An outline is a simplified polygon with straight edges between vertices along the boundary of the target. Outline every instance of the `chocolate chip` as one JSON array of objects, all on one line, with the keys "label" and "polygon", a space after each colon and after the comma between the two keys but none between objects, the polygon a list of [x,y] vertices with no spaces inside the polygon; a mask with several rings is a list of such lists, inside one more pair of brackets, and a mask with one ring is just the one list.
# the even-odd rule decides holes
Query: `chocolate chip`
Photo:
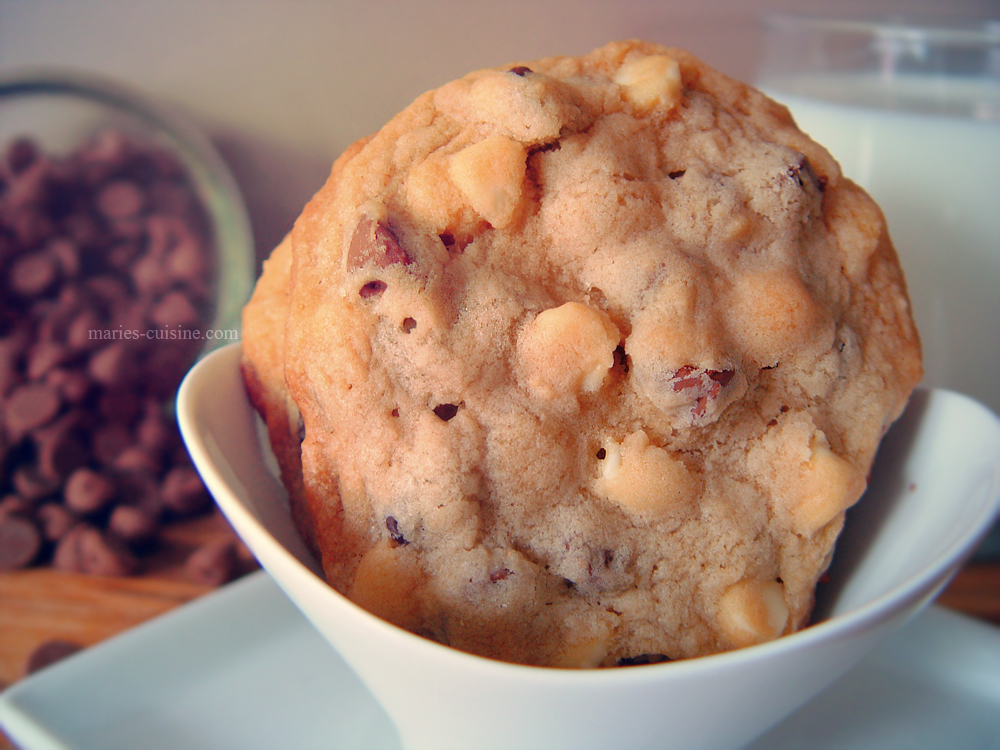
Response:
[{"label": "chocolate chip", "polygon": [[64,219],[62,223],[62,228],[68,238],[81,247],[99,245],[104,239],[100,228],[93,217],[84,213],[74,213]]},{"label": "chocolate chip", "polygon": [[199,312],[188,296],[181,292],[175,291],[167,293],[155,306],[150,313],[150,320],[156,325],[164,329],[189,328],[196,325],[200,318]]},{"label": "chocolate chip", "polygon": [[111,503],[116,493],[115,485],[106,477],[89,468],[83,467],[73,472],[66,481],[63,494],[66,505],[69,509],[85,515],[94,514],[103,510]]},{"label": "chocolate chip", "polygon": [[91,390],[92,382],[84,373],[76,369],[68,369],[56,368],[46,373],[46,382],[57,390],[65,402],[72,404],[78,404],[86,399]]},{"label": "chocolate chip", "polygon": [[14,570],[28,566],[33,562],[41,547],[41,535],[36,525],[30,520],[19,515],[9,514],[0,517],[0,571]]},{"label": "chocolate chip", "polygon": [[668,172],[668,178],[675,180],[679,179],[685,175],[686,170],[676,170]]},{"label": "chocolate chip", "polygon": [[623,374],[627,374],[630,368],[629,367],[628,356],[623,345],[618,345],[613,353],[615,363],[615,367],[619,368]]},{"label": "chocolate chip", "polygon": [[26,337],[18,333],[0,338],[0,398],[23,379],[21,364],[26,351]]},{"label": "chocolate chip", "polygon": [[150,450],[163,452],[173,448],[176,440],[176,432],[172,427],[172,423],[168,422],[161,406],[155,402],[147,402],[143,409],[143,413],[136,427],[136,436],[140,444]]},{"label": "chocolate chip", "polygon": [[54,502],[47,502],[40,505],[35,512],[35,519],[39,526],[44,540],[51,542],[57,542],[64,537],[77,522],[78,518],[61,504]]},{"label": "chocolate chip", "polygon": [[408,544],[408,541],[400,530],[397,519],[392,516],[387,516],[385,520],[385,524],[390,536],[390,545],[394,547]]},{"label": "chocolate chip", "polygon": [[26,372],[28,379],[34,380],[42,377],[47,374],[50,370],[66,361],[70,354],[68,347],[63,343],[56,341],[39,341],[29,349],[27,356],[27,368]]},{"label": "chocolate chip", "polygon": [[699,368],[687,364],[674,372],[669,382],[670,386],[674,392],[683,393],[693,401],[692,416],[696,418],[705,414],[711,401],[717,398],[723,389],[730,384],[735,376],[735,370],[718,370]]},{"label": "chocolate chip", "polygon": [[459,404],[440,404],[433,408],[435,415],[442,420],[446,422],[452,419],[457,415],[459,408]]},{"label": "chocolate chip", "polygon": [[133,547],[142,547],[155,539],[159,532],[159,525],[156,518],[150,513],[136,506],[120,505],[113,510],[108,522],[108,531],[126,542]]},{"label": "chocolate chip", "polygon": [[108,308],[116,303],[129,298],[129,290],[125,281],[116,274],[100,273],[90,277],[84,282],[85,289],[94,297],[97,302]]},{"label": "chocolate chip", "polygon": [[35,647],[30,654],[25,666],[25,674],[29,675],[54,664],[79,652],[84,648],[80,643],[59,639],[53,639],[44,642]]},{"label": "chocolate chip", "polygon": [[58,543],[53,558],[53,565],[61,570],[113,577],[122,577],[130,574],[136,570],[136,560],[128,551],[114,544],[95,527],[81,523],[73,527]]},{"label": "chocolate chip", "polygon": [[9,494],[0,498],[0,517],[11,515],[17,515],[25,517],[31,517],[34,507],[33,503],[16,494]]},{"label": "chocolate chip", "polygon": [[50,422],[58,413],[62,405],[61,397],[56,389],[44,382],[29,382],[16,387],[10,394],[4,414],[8,433],[14,436],[19,437]]},{"label": "chocolate chip", "polygon": [[786,175],[799,187],[804,188],[807,184],[811,184],[820,192],[824,192],[827,184],[827,177],[822,177],[817,175],[809,159],[803,154],[797,163],[789,166],[786,171]]},{"label": "chocolate chip", "polygon": [[234,539],[222,539],[206,543],[191,553],[185,565],[185,571],[189,579],[197,583],[207,586],[216,587],[233,580],[238,572],[238,559],[236,543]]},{"label": "chocolate chip", "polygon": [[617,660],[617,666],[632,666],[654,664],[672,661],[671,658],[663,654],[642,654],[632,657],[624,657]]},{"label": "chocolate chip", "polygon": [[508,568],[504,567],[496,571],[491,572],[489,575],[489,580],[494,583],[503,580],[507,579],[512,573]]},{"label": "chocolate chip", "polygon": [[128,472],[139,471],[154,475],[159,474],[162,468],[162,461],[157,453],[143,446],[127,446],[116,458],[113,465],[115,469]]},{"label": "chocolate chip", "polygon": [[31,502],[43,499],[53,494],[59,487],[58,482],[48,477],[42,475],[34,465],[26,464],[18,467],[13,474],[12,481],[15,489],[20,496]]},{"label": "chocolate chip", "polygon": [[47,254],[39,252],[21,257],[15,262],[10,270],[9,285],[14,292],[24,297],[33,297],[43,294],[54,284],[58,277],[58,266],[54,258]]},{"label": "chocolate chip", "polygon": [[90,360],[87,364],[87,371],[94,380],[102,385],[111,387],[122,386],[134,379],[136,370],[134,360],[128,346],[122,341],[117,341],[98,350],[91,355]]},{"label": "chocolate chip", "polygon": [[362,298],[367,299],[377,296],[383,292],[388,287],[385,282],[378,280],[374,280],[364,284],[359,291],[359,294]]},{"label": "chocolate chip", "polygon": [[55,261],[63,278],[71,278],[77,276],[81,270],[81,262],[79,248],[73,241],[63,237],[57,237],[47,245],[46,250]]},{"label": "chocolate chip", "polygon": [[206,267],[205,254],[197,239],[189,232],[185,232],[183,237],[169,252],[164,261],[165,270],[175,279],[196,282],[204,278]]},{"label": "chocolate chip", "polygon": [[353,233],[347,256],[347,270],[357,270],[371,265],[383,269],[395,264],[409,265],[412,261],[400,244],[394,234],[386,224],[368,217],[361,219]]},{"label": "chocolate chip", "polygon": [[163,267],[163,259],[151,253],[137,260],[131,267],[129,272],[135,286],[141,294],[152,296],[162,294],[169,286],[170,280]]},{"label": "chocolate chip", "polygon": [[162,515],[164,507],[158,477],[139,471],[134,471],[116,474],[114,478],[120,503],[139,508],[153,517],[159,519]]},{"label": "chocolate chip", "polygon": [[117,341],[103,347],[92,355],[88,363],[88,374],[99,384],[112,387],[124,385],[132,376],[132,364],[127,346],[123,341]]},{"label": "chocolate chip", "polygon": [[161,487],[161,498],[165,507],[174,513],[183,516],[187,516],[203,511],[211,506],[211,499],[200,477],[194,469],[188,466],[178,466],[170,470],[165,477]]},{"label": "chocolate chip", "polygon": [[141,405],[139,396],[133,390],[117,389],[108,389],[103,391],[97,401],[96,412],[102,420],[120,423],[124,425],[130,424],[140,413]]},{"label": "chocolate chip", "polygon": [[526,66],[516,66],[507,71],[521,77],[523,77],[534,72],[528,67]]},{"label": "chocolate chip", "polygon": [[128,180],[116,180],[105,185],[98,194],[96,204],[101,214],[110,219],[125,219],[136,215],[141,211],[145,202],[145,197],[142,191],[135,183]]},{"label": "chocolate chip", "polygon": [[411,317],[407,317],[403,319],[401,326],[401,330],[405,333],[409,333],[416,328],[417,324],[416,320]]},{"label": "chocolate chip", "polygon": [[13,140],[8,146],[6,152],[6,160],[12,173],[17,174],[22,173],[38,159],[39,155],[38,148],[34,141],[26,137],[20,137]]},{"label": "chocolate chip", "polygon": [[52,564],[56,569],[71,572],[82,572],[79,544],[80,535],[85,527],[84,523],[76,523],[60,537],[53,553]]},{"label": "chocolate chip", "polygon": [[529,156],[533,156],[540,153],[547,153],[560,150],[561,148],[561,141],[557,139],[551,141],[535,144],[529,148]]},{"label": "chocolate chip", "polygon": [[131,444],[132,438],[127,427],[122,424],[116,422],[99,425],[91,435],[91,449],[96,460],[102,465],[111,466],[122,451]]},{"label": "chocolate chip", "polygon": [[719,384],[721,388],[725,388],[732,380],[735,375],[735,370],[724,370],[720,371],[716,370],[706,370],[706,373],[711,380]]},{"label": "chocolate chip", "polygon": [[81,572],[96,575],[118,577],[130,575],[136,571],[137,563],[134,557],[126,550],[116,545],[96,528],[92,527],[85,527],[79,538],[79,552],[81,564]]},{"label": "chocolate chip", "polygon": [[89,459],[90,453],[83,436],[74,422],[74,414],[70,413],[49,427],[36,431],[34,437],[36,448],[36,464],[40,475],[59,483],[79,468],[85,465]]},{"label": "chocolate chip", "polygon": [[86,309],[81,311],[70,323],[67,328],[66,341],[69,347],[75,351],[83,352],[88,351],[100,346],[101,340],[101,330],[105,327],[101,318],[94,309]]}]

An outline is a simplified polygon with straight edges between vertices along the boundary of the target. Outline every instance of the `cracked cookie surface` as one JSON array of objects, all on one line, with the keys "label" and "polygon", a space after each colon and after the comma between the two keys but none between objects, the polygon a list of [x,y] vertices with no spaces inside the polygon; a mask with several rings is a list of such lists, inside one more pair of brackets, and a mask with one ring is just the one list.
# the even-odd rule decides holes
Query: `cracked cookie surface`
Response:
[{"label": "cracked cookie surface", "polygon": [[557,57],[475,72],[420,97],[376,134],[348,149],[267,266],[245,315],[243,367],[251,398],[266,419],[300,528],[319,554],[329,583],[372,612],[414,632],[473,653],[521,663],[581,667],[689,658],[770,640],[804,626],[848,507],[860,497],[880,439],[920,378],[920,353],[902,276],[880,211],[866,194],[842,176],[831,155],[797,129],[784,108],[679,50],[632,42],[610,44],[583,57]]}]

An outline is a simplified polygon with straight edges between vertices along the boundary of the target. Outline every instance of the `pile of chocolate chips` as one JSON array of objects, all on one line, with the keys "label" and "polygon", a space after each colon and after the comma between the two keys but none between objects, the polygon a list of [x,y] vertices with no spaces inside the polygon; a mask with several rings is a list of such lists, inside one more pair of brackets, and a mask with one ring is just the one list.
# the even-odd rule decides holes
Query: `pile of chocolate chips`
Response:
[{"label": "pile of chocolate chips", "polygon": [[[140,571],[142,560],[156,548],[163,524],[209,511],[211,498],[188,459],[170,411],[177,386],[205,343],[202,328],[212,311],[214,275],[209,224],[182,165],[168,150],[109,128],[65,156],[47,155],[27,136],[11,141],[0,160],[0,571],[47,564],[62,569],[101,575],[129,575]],[[189,566],[194,577],[221,584],[235,567],[235,548],[231,551],[199,551]]]}]

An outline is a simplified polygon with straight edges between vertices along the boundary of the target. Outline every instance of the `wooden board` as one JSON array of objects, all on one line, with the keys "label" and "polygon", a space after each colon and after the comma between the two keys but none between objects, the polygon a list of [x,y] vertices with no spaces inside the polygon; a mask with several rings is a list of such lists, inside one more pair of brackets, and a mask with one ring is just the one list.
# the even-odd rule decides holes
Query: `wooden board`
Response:
[{"label": "wooden board", "polygon": [[936,603],[941,605],[1000,626],[1000,560],[987,562],[972,562],[962,569],[938,598]]},{"label": "wooden board", "polygon": [[[167,527],[158,550],[144,561],[142,575],[124,578],[103,577],[64,572],[42,567],[0,574],[0,684],[9,684],[23,677],[29,654],[40,644],[52,639],[68,640],[87,647],[209,592],[212,588],[192,581],[185,575],[184,564],[189,554],[201,544],[233,534],[225,519],[217,512],[191,521]],[[258,567],[242,543],[239,547],[240,575]]]}]

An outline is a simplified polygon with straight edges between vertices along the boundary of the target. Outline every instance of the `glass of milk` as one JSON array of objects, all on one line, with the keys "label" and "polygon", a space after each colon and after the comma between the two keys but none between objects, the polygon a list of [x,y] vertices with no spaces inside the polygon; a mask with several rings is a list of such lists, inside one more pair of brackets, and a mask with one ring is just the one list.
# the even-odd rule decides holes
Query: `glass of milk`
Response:
[{"label": "glass of milk", "polygon": [[801,128],[830,150],[848,176],[865,188],[883,208],[893,242],[902,262],[924,348],[925,384],[965,392],[1000,413],[1000,22],[948,27],[903,23],[875,23],[776,15],[764,18],[766,50],[756,83],[774,98],[787,105]]}]

